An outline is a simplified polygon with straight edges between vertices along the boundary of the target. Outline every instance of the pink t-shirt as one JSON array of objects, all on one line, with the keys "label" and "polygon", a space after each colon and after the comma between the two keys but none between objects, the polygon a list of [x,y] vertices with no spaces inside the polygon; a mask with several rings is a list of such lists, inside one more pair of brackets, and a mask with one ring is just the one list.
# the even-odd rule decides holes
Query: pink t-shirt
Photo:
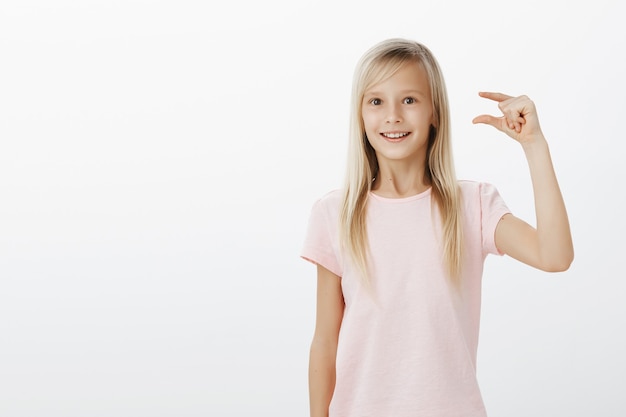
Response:
[{"label": "pink t-shirt", "polygon": [[330,417],[482,417],[486,415],[476,376],[476,358],[478,341],[483,263],[488,253],[498,254],[493,237],[500,218],[509,211],[495,187],[490,184],[459,180],[463,202],[463,226],[465,254],[460,286],[456,289],[444,273],[439,214],[431,210],[431,190],[407,198],[389,199],[370,193],[367,211],[367,225],[374,299],[362,285],[353,265],[339,249],[338,218],[342,193],[333,191],[316,202],[312,209],[307,236],[301,254],[303,258],[323,266],[340,277],[345,306],[339,337],[336,365],[336,385],[330,408]]}]

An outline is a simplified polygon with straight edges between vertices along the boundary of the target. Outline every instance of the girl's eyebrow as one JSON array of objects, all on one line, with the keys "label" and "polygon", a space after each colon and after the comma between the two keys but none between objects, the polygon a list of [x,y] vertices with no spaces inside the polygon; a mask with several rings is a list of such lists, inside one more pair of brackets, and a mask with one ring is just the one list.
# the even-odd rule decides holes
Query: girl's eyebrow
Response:
[{"label": "girl's eyebrow", "polygon": [[401,93],[406,94],[414,94],[424,96],[427,94],[421,91],[422,90],[408,89],[410,90],[405,90],[401,91]]},{"label": "girl's eyebrow", "polygon": [[[411,89],[406,89],[408,90],[403,90],[399,91],[400,95],[413,94],[422,96],[426,96],[426,93],[423,92],[419,90]],[[366,91],[363,96],[378,96],[385,95],[385,93],[377,91]]]}]

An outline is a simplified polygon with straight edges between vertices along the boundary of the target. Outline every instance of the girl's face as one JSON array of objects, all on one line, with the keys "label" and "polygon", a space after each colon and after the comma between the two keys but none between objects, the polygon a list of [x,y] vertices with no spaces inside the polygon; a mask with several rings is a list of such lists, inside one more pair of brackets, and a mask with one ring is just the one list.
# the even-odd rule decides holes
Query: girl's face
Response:
[{"label": "girl's face", "polygon": [[426,158],[429,130],[433,122],[433,112],[431,95],[428,79],[425,71],[419,63],[414,62],[403,65],[393,76],[382,82],[374,85],[365,92],[362,105],[362,116],[367,137],[377,156],[379,164],[397,161],[424,163]]}]

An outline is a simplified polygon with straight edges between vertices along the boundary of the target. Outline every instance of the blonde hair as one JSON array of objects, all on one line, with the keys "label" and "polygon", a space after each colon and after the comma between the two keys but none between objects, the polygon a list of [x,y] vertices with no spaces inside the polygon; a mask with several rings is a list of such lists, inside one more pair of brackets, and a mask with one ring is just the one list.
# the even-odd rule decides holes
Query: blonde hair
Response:
[{"label": "blonde hair", "polygon": [[416,42],[403,39],[389,39],[374,46],[363,55],[358,64],[354,74],[352,91],[347,171],[340,217],[340,237],[343,246],[361,274],[366,285],[371,286],[369,270],[366,218],[368,196],[374,179],[378,173],[378,163],[376,154],[366,138],[362,115],[362,102],[365,91],[372,86],[389,78],[406,63],[417,62],[425,69],[429,81],[435,124],[430,128],[425,175],[430,182],[434,208],[438,209],[441,217],[444,263],[447,273],[457,283],[461,271],[462,247],[461,202],[453,163],[450,134],[450,112],[444,79],[437,61],[429,49]]}]

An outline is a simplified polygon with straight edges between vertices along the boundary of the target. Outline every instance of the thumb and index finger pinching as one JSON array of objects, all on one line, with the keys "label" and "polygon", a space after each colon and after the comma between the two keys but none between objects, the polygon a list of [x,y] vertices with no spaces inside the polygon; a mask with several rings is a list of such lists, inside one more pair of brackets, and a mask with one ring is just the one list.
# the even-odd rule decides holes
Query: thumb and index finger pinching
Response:
[{"label": "thumb and index finger pinching", "polygon": [[[503,117],[497,117],[490,115],[486,114],[482,114],[474,118],[472,121],[473,124],[485,124],[490,125],[500,130],[504,130],[504,127],[502,125]],[[514,97],[502,93],[494,92],[482,92],[482,91],[478,93],[480,97],[495,101],[499,103]]]}]

